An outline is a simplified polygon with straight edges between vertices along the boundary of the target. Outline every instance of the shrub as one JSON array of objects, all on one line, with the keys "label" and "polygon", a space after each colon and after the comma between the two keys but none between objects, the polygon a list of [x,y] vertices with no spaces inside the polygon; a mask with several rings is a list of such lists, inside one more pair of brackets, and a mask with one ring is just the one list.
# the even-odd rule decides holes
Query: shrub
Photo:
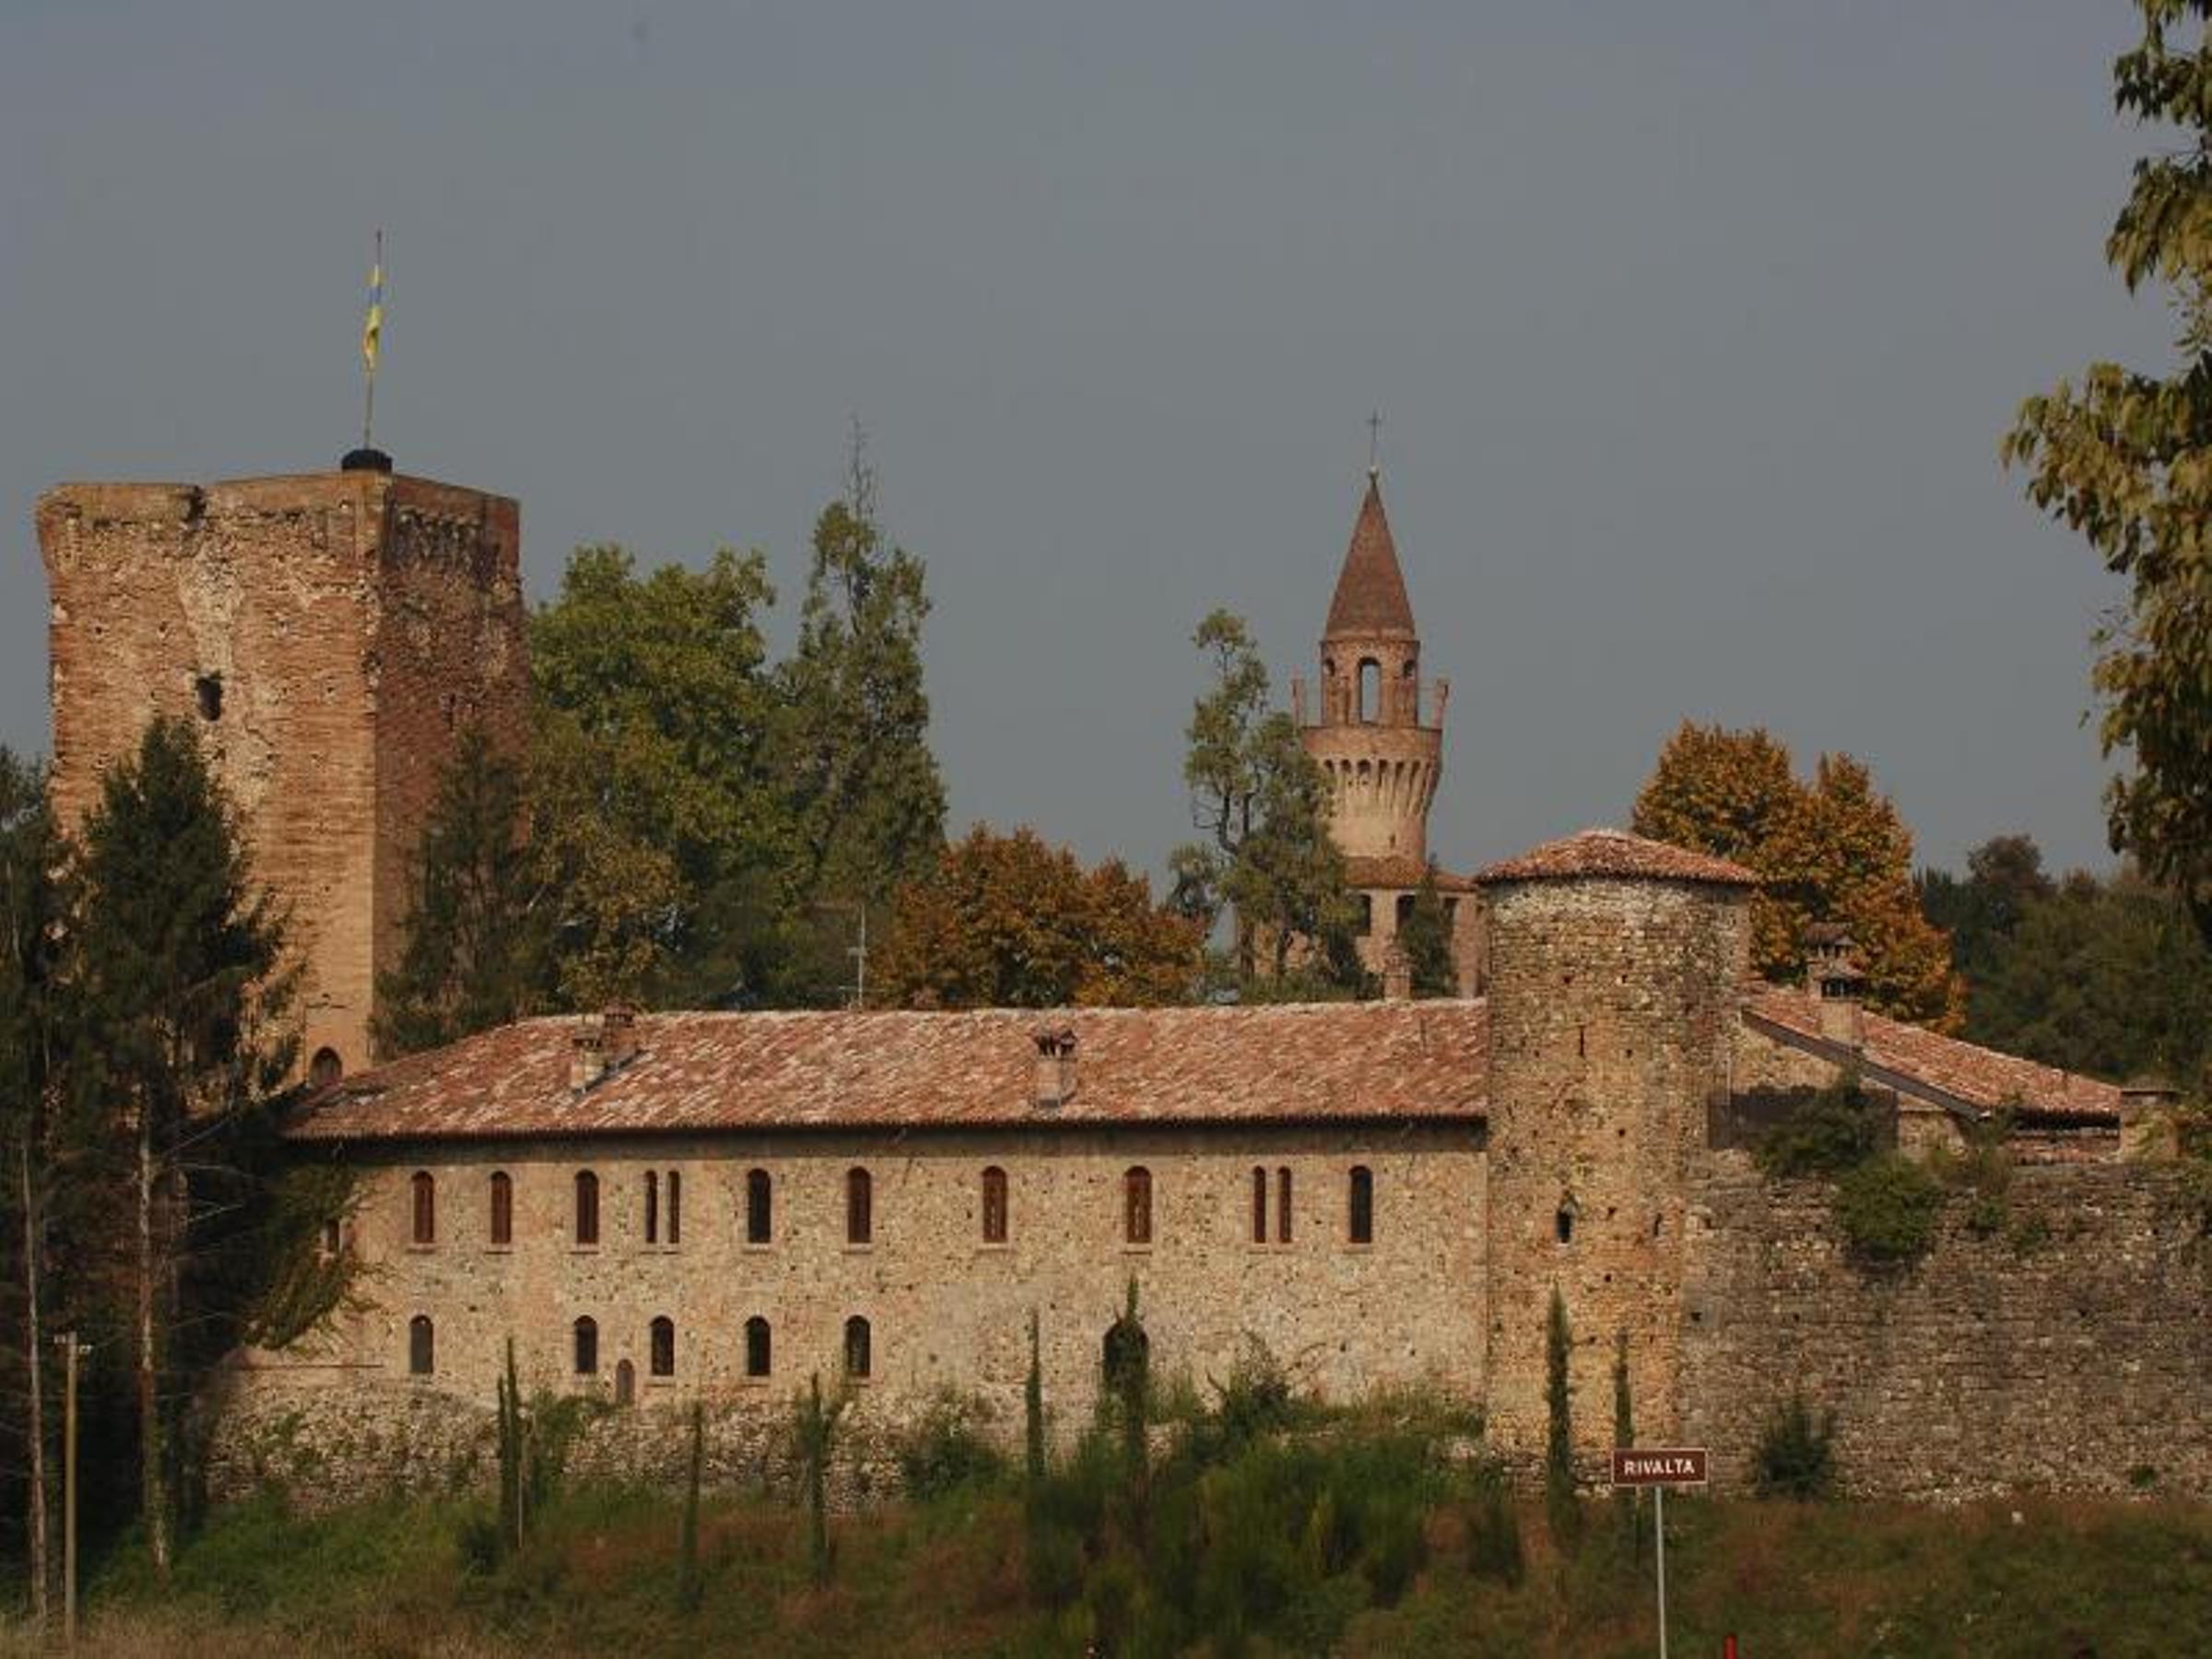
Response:
[{"label": "shrub", "polygon": [[1834,1212],[1852,1253],[1863,1265],[1878,1269],[1899,1268],[1918,1259],[1931,1245],[1945,1195],[1941,1183],[1921,1165],[1902,1155],[1889,1154],[1872,1160],[1851,1171],[1837,1184]]},{"label": "shrub", "polygon": [[1782,1178],[1842,1174],[1868,1161],[1879,1152],[1883,1139],[1883,1112],[1862,1088],[1855,1074],[1846,1073],[1766,1132],[1754,1149],[1754,1157],[1766,1173]]},{"label": "shrub", "polygon": [[916,1424],[899,1442],[896,1455],[907,1493],[924,1500],[960,1488],[994,1481],[1004,1470],[1004,1457],[980,1427],[988,1415],[981,1402],[947,1388],[936,1395]]},{"label": "shrub", "polygon": [[1503,1473],[1492,1465],[1477,1475],[1475,1494],[1466,1514],[1468,1571],[1475,1576],[1510,1587],[1519,1586],[1524,1571],[1524,1557],[1518,1516]]},{"label": "shrub", "polygon": [[1800,1392],[1793,1394],[1788,1403],[1777,1408],[1768,1418],[1755,1453],[1755,1489],[1761,1498],[1779,1497],[1807,1500],[1827,1496],[1832,1489],[1834,1478],[1832,1442],[1835,1418],[1831,1411],[1817,1421]]},{"label": "shrub", "polygon": [[1214,1415],[1224,1440],[1232,1447],[1289,1426],[1296,1417],[1296,1401],[1289,1381],[1277,1359],[1260,1338],[1249,1333],[1226,1382],[1212,1382],[1217,1399]]}]

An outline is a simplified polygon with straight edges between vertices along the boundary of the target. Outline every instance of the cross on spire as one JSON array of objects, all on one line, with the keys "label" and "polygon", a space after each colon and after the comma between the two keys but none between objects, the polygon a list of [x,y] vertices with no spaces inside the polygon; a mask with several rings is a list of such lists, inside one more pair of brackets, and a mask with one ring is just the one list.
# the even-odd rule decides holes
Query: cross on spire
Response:
[{"label": "cross on spire", "polygon": [[1371,477],[1379,474],[1379,434],[1382,420],[1379,409],[1372,412],[1367,421],[1371,434],[1371,451],[1369,471]]}]

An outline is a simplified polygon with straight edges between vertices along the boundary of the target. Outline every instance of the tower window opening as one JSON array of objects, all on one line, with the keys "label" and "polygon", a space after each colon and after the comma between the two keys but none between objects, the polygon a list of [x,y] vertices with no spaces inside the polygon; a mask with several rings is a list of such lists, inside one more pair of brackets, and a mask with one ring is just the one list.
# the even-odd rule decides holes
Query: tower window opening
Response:
[{"label": "tower window opening", "polygon": [[316,1051],[310,1064],[308,1079],[311,1089],[319,1091],[332,1087],[341,1080],[344,1074],[344,1065],[341,1057],[334,1048],[324,1046]]},{"label": "tower window opening", "polygon": [[194,677],[194,688],[198,714],[206,721],[213,723],[221,719],[223,705],[223,681],[218,673],[203,673]]},{"label": "tower window opening", "polygon": [[1371,658],[1361,660],[1359,667],[1357,688],[1357,718],[1362,724],[1371,724],[1378,720],[1382,675],[1379,663]]},{"label": "tower window opening", "polygon": [[1562,1245],[1570,1244],[1572,1241],[1575,1224],[1574,1213],[1571,1206],[1561,1206],[1555,1215],[1555,1235],[1558,1242]]}]

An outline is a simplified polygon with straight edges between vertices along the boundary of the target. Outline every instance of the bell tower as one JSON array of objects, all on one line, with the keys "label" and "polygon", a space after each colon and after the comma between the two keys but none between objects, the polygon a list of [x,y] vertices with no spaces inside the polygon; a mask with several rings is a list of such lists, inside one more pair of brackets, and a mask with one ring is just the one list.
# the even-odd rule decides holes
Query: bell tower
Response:
[{"label": "bell tower", "polygon": [[1303,682],[1293,685],[1293,702],[1307,750],[1331,783],[1333,836],[1347,860],[1387,860],[1418,875],[1427,860],[1427,818],[1439,781],[1447,685],[1435,682],[1426,711],[1418,671],[1419,641],[1380,490],[1379,467],[1370,465],[1365,494],[1338,579],[1321,644],[1318,707],[1311,706]]}]

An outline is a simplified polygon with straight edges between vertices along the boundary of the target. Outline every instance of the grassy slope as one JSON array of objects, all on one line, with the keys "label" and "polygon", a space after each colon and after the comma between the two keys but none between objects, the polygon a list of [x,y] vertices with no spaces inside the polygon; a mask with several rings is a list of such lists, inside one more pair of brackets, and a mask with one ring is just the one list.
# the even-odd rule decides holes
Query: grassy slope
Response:
[{"label": "grassy slope", "polygon": [[[747,1654],[897,1655],[1080,1653],[1080,1634],[1025,1605],[1018,1504],[1004,1493],[960,1494],[841,1524],[835,1584],[824,1591],[807,1585],[802,1531],[790,1512],[742,1503],[711,1509],[705,1527],[706,1603],[690,1618],[674,1612],[676,1515],[663,1498],[587,1492],[559,1504],[524,1556],[491,1578],[468,1574],[454,1544],[460,1511],[451,1504],[365,1508],[302,1523],[268,1505],[230,1512],[184,1554],[173,1594],[159,1597],[134,1565],[112,1565],[92,1587],[92,1651],[129,1654],[328,1653],[643,1656],[741,1648]],[[1738,1633],[1744,1654],[2071,1654],[2124,1655],[2212,1652],[2212,1508],[2178,1502],[2000,1504],[1939,1512],[1872,1506],[1676,1502],[1670,1514],[1669,1577],[1677,1653],[1717,1654],[1724,1631]],[[1631,1560],[1606,1512],[1593,1509],[1592,1541],[1571,1564],[1550,1554],[1532,1512],[1527,1574],[1514,1589],[1475,1578],[1465,1569],[1457,1515],[1446,1508],[1430,1517],[1430,1563],[1403,1602],[1357,1617],[1344,1644],[1352,1654],[1465,1653],[1647,1654],[1653,1646],[1650,1559]],[[29,1651],[20,1635],[0,1638],[0,1652]]]}]

